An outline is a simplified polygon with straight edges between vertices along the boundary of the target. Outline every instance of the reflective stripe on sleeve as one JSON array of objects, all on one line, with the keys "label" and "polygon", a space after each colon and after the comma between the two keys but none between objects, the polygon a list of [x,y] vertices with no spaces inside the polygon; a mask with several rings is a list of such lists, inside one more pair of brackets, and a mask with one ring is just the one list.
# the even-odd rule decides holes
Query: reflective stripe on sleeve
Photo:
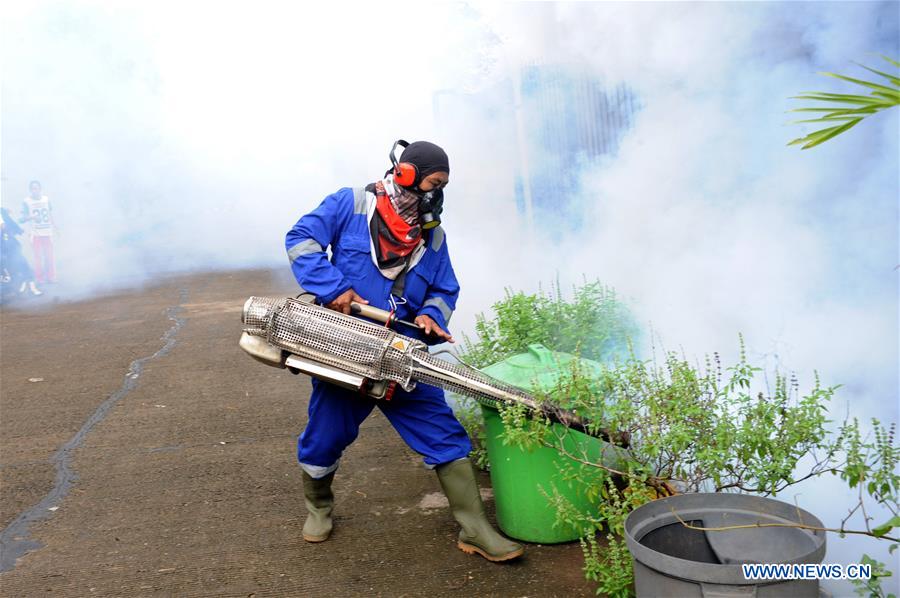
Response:
[{"label": "reflective stripe on sleeve", "polygon": [[306,239],[291,247],[287,252],[290,262],[292,263],[302,256],[325,251],[323,248],[318,242],[313,239]]},{"label": "reflective stripe on sleeve", "polygon": [[453,313],[453,311],[441,297],[434,297],[424,301],[423,307],[432,306],[436,307],[441,313],[446,323],[448,324]]}]

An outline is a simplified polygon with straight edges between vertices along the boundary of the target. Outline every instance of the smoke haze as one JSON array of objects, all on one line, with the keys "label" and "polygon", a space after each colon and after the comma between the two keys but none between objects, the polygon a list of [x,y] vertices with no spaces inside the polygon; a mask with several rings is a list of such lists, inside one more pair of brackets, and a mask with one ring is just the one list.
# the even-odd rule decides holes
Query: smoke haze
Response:
[{"label": "smoke haze", "polygon": [[[883,69],[879,54],[900,58],[900,5],[895,2],[468,4],[254,4],[253,9],[190,3],[43,3],[5,7],[2,31],[2,203],[17,212],[29,179],[40,179],[53,204],[62,235],[56,242],[60,274],[72,299],[119,286],[138,286],[166,272],[285,265],[283,235],[298,218],[339,187],[363,185],[385,172],[389,147],[395,138],[433,140],[446,148],[453,164],[444,220],[454,264],[463,288],[453,332],[471,331],[474,318],[510,287],[529,291],[558,278],[566,285],[594,276],[615,287],[666,347],[697,356],[717,351],[732,359],[741,331],[756,362],[796,372],[807,389],[817,369],[826,384],[843,384],[834,411],[898,422],[898,391],[898,196],[900,169],[898,109],[874,116],[845,134],[810,151],[785,146],[812,129],[786,124],[799,91],[846,91],[848,86],[816,73],[834,71],[866,78],[853,61]],[[612,86],[627,85],[640,106],[614,152],[579,161],[558,174],[575,188],[562,219],[528,221],[517,208],[515,178],[525,154],[532,169],[540,168],[543,148],[531,140],[522,148],[512,128],[513,82],[528,65],[553,65]],[[872,546],[831,537],[828,561],[853,562]],[[810,490],[799,501],[831,524],[839,522],[842,507],[815,504]]]}]

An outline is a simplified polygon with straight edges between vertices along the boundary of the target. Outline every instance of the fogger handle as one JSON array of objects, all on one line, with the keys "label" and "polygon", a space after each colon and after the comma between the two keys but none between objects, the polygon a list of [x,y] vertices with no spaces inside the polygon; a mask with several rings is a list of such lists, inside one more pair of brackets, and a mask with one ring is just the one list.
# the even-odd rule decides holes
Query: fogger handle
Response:
[{"label": "fogger handle", "polygon": [[368,305],[352,302],[350,307],[353,315],[361,316],[387,324],[393,324],[396,319],[389,311]]},{"label": "fogger handle", "polygon": [[399,324],[421,330],[422,326],[414,322],[410,322],[398,319],[394,313],[368,305],[352,302],[351,305],[351,314],[360,316],[384,323],[390,327]]}]

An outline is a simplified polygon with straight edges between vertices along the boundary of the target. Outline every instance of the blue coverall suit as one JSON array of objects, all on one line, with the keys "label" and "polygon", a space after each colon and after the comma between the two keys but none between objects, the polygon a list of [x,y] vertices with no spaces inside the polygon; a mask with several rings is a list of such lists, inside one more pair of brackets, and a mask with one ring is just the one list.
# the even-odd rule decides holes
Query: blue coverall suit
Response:
[{"label": "blue coverall suit", "polygon": [[[312,478],[321,478],[335,470],[344,449],[356,439],[360,425],[377,405],[408,445],[424,457],[426,467],[432,468],[467,456],[471,450],[469,438],[445,401],[443,389],[419,383],[410,393],[398,387],[390,401],[376,401],[314,378],[307,426],[298,441],[298,462]],[[315,210],[301,218],[286,235],[286,246],[293,273],[303,291],[314,294],[320,304],[328,304],[350,288],[376,308],[390,309],[390,296],[395,281],[384,276],[373,261],[369,225],[374,196],[359,189],[344,188],[325,198]],[[407,303],[397,305],[397,317],[411,322],[417,315],[428,315],[445,331],[460,290],[450,261],[443,229],[438,227],[424,233],[426,249],[419,260],[406,274],[403,295]],[[434,344],[442,341],[426,337],[413,328],[404,328],[400,333]],[[330,246],[332,253],[330,263],[325,249]]]}]

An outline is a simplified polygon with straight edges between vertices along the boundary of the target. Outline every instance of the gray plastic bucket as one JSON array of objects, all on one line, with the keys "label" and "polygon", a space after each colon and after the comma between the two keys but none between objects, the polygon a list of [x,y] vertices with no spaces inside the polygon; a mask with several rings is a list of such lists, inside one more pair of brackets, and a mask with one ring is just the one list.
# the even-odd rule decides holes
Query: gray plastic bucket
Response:
[{"label": "gray plastic bucket", "polygon": [[699,527],[718,527],[764,523],[799,523],[822,528],[821,521],[806,511],[778,500],[739,494],[713,493],[693,493],[664,498],[646,504],[633,511],[625,521],[625,533],[627,545],[633,557],[636,593],[639,598],[667,596],[707,598],[718,597],[765,597],[818,598],[818,580],[765,581],[744,579],[741,564],[751,563],[818,564],[825,557],[826,541],[824,532],[787,527],[752,528],[723,531],[691,530],[680,523],[676,515],[686,522]]}]

